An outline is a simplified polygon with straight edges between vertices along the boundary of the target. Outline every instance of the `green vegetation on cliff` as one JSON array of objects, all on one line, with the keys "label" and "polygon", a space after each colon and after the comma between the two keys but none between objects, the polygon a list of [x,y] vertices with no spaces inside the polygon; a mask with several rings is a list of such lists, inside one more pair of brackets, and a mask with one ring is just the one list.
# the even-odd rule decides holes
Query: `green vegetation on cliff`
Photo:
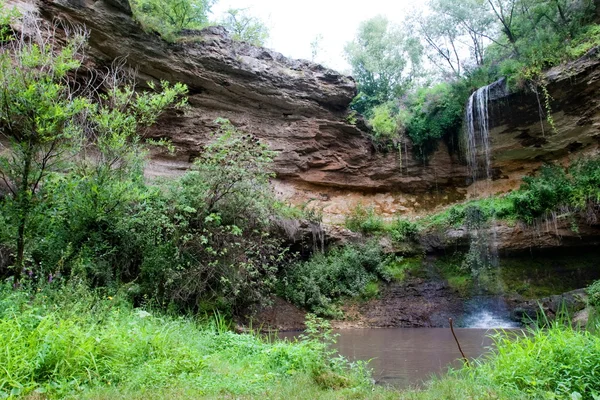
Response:
[{"label": "green vegetation on cliff", "polygon": [[[377,127],[377,118],[382,107],[388,110],[395,127],[386,127],[385,140],[398,143],[405,133],[416,147],[415,156],[425,162],[442,137],[450,146],[451,151],[457,150],[466,101],[473,91],[502,77],[507,78],[510,89],[534,91],[540,99],[540,106],[554,129],[550,114],[552,103],[545,86],[543,71],[550,67],[582,56],[591,49],[600,45],[600,30],[595,19],[597,3],[591,0],[576,1],[558,0],[470,0],[458,2],[451,0],[429,0],[426,11],[414,10],[401,27],[395,26],[383,17],[379,16],[364,22],[359,29],[355,39],[346,47],[346,56],[358,85],[359,92],[353,104],[354,109],[366,116],[374,127],[373,141],[378,145],[382,138]],[[436,69],[428,72],[427,65]]]},{"label": "green vegetation on cliff", "polygon": [[202,29],[212,25],[219,25],[225,27],[233,40],[242,41],[258,46],[263,46],[269,35],[269,31],[265,24],[257,18],[250,15],[247,9],[229,9],[220,21],[211,21],[209,15],[217,0],[129,0],[135,18],[141,25],[145,31],[158,33],[160,37],[169,42],[178,41],[190,31]]}]

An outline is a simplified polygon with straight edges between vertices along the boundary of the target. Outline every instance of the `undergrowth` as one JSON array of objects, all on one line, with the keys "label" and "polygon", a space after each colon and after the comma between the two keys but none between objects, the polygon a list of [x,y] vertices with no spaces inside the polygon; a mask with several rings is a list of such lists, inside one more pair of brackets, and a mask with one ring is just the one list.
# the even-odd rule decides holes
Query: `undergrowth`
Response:
[{"label": "undergrowth", "polygon": [[335,248],[324,254],[315,254],[310,260],[296,263],[287,268],[284,272],[279,291],[281,295],[296,305],[323,316],[334,317],[341,317],[342,314],[338,307],[339,300],[346,297],[371,297],[377,295],[377,288],[372,284],[381,278],[388,282],[391,278],[386,267],[390,260],[376,243],[371,242],[363,245],[348,245],[343,247]]},{"label": "undergrowth", "polygon": [[329,347],[334,338],[328,325],[321,320],[313,318],[307,321],[308,334],[296,342],[272,341],[257,335],[232,333],[224,319],[217,315],[198,320],[190,317],[170,316],[150,308],[134,308],[126,298],[126,288],[110,296],[105,292],[93,292],[81,285],[69,285],[57,288],[47,286],[36,290],[14,289],[3,283],[0,290],[0,398],[15,398],[30,395],[45,398],[95,398],[94,393],[111,393],[111,396],[97,395],[102,398],[118,397],[119,393],[159,392],[174,388],[185,388],[198,396],[253,396],[297,380],[309,382],[315,392],[330,389],[340,390],[339,395],[345,397],[344,390],[352,392],[371,391],[371,385],[363,364],[352,364],[337,356]]}]

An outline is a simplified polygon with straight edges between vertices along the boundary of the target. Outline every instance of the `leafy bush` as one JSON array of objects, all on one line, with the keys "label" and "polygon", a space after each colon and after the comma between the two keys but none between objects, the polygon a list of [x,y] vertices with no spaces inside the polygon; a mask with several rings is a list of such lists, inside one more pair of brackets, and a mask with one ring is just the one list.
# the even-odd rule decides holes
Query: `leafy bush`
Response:
[{"label": "leafy bush", "polygon": [[500,197],[492,197],[479,200],[473,200],[460,204],[456,204],[437,214],[431,215],[426,217],[423,222],[425,226],[435,226],[447,228],[450,227],[458,227],[462,225],[468,225],[474,228],[480,227],[493,218],[505,220],[511,220],[516,217],[513,203],[511,195]]},{"label": "leafy bush", "polygon": [[516,213],[519,218],[527,223],[531,223],[535,220],[546,215],[551,212],[556,210],[558,206],[565,203],[571,197],[572,189],[572,185],[563,168],[556,166],[547,165],[542,167],[539,176],[535,177],[524,177],[520,189],[511,196],[514,203]]},{"label": "leafy bush", "polygon": [[254,137],[237,130],[227,121],[221,120],[216,140],[206,148],[191,170],[178,179],[171,180],[159,186],[146,186],[140,169],[121,171],[95,164],[85,165],[68,174],[51,176],[44,187],[47,206],[36,215],[42,222],[29,252],[34,270],[33,279],[41,280],[53,276],[78,277],[94,287],[115,287],[121,284],[135,282],[130,291],[137,299],[150,298],[162,305],[202,311],[218,308],[227,313],[240,312],[247,307],[266,301],[275,284],[279,265],[286,255],[280,239],[269,235],[274,198],[269,183],[273,153]]},{"label": "leafy bush", "polygon": [[351,212],[351,214],[346,216],[345,221],[345,226],[352,231],[357,232],[361,232],[366,234],[380,232],[384,230],[384,223],[383,218],[378,215],[373,207],[364,207],[359,203]]},{"label": "leafy bush", "polygon": [[407,274],[416,275],[422,272],[422,266],[423,262],[422,258],[418,257],[410,258],[398,257],[394,257],[389,260],[386,264],[384,272],[382,275],[387,279],[399,281],[403,281],[407,276]]},{"label": "leafy bush", "polygon": [[396,242],[413,241],[418,239],[419,231],[419,227],[416,223],[406,219],[399,217],[394,222],[388,229],[391,235],[392,239]]},{"label": "leafy bush", "polygon": [[428,88],[423,88],[417,91],[413,97],[409,99],[406,105],[408,112],[406,119],[403,123],[406,127],[406,131],[416,148],[415,156],[421,160],[427,160],[428,156],[437,149],[437,144],[441,138],[448,138],[452,145],[456,147],[458,143],[457,139],[464,116],[464,106],[469,95],[467,87],[463,81],[453,84],[444,83]]},{"label": "leafy bush", "polygon": [[282,295],[293,303],[321,315],[335,317],[340,315],[335,306],[335,302],[342,297],[355,297],[367,294],[374,291],[368,284],[380,278],[389,280],[385,267],[388,260],[379,247],[374,242],[365,245],[347,246],[333,249],[325,254],[316,254],[308,261],[297,263],[285,270],[280,289]]},{"label": "leafy bush", "polygon": [[159,211],[158,217],[166,220],[158,230],[162,239],[148,246],[141,273],[142,282],[146,285],[146,291],[153,289],[155,295],[167,302],[174,302],[182,306],[197,308],[207,301],[226,310],[240,311],[245,307],[265,300],[275,282],[279,264],[286,253],[280,246],[281,240],[268,234],[273,194],[268,182],[271,177],[270,166],[274,153],[252,136],[237,130],[228,121],[222,120],[218,138],[211,144],[194,164],[194,168],[180,179],[167,185],[165,196],[156,207]]},{"label": "leafy bush", "polygon": [[375,143],[381,146],[395,146],[397,141],[399,140],[398,127],[398,117],[396,116],[397,112],[394,112],[392,103],[385,103],[374,108],[372,112],[372,116],[369,120],[373,130],[373,136],[372,138]]},{"label": "leafy bush", "polygon": [[600,280],[596,281],[587,288],[586,291],[588,295],[588,301],[591,306],[596,308],[596,309],[600,310]]},{"label": "leafy bush", "polygon": [[573,163],[569,169],[554,165],[545,165],[537,176],[524,178],[524,184],[510,196],[513,202],[516,216],[529,224],[541,218],[548,218],[552,213],[561,212],[583,212],[589,214],[585,217],[591,222],[596,221],[596,208],[600,201],[600,158],[587,158]]},{"label": "leafy bush", "polygon": [[202,29],[208,25],[208,15],[215,0],[131,0],[130,3],[135,17],[147,31],[151,31],[158,32],[166,41],[174,41],[183,29]]}]

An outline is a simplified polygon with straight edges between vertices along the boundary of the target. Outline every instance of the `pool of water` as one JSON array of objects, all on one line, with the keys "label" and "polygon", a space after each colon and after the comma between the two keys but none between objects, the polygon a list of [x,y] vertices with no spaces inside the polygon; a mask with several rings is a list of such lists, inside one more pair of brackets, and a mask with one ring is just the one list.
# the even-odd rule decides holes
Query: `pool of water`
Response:
[{"label": "pool of water", "polygon": [[[449,328],[392,328],[388,329],[349,329],[336,331],[339,335],[336,346],[339,353],[351,361],[358,360],[370,361],[369,366],[373,371],[373,377],[378,383],[390,385],[401,388],[412,386],[420,386],[432,376],[446,373],[449,367],[459,368],[462,364],[460,352]],[[495,330],[481,329],[455,328],[455,332],[465,354],[469,358],[476,358],[481,356],[489,350],[493,344],[488,335],[493,334]],[[290,337],[295,335],[289,333],[282,336]]]}]

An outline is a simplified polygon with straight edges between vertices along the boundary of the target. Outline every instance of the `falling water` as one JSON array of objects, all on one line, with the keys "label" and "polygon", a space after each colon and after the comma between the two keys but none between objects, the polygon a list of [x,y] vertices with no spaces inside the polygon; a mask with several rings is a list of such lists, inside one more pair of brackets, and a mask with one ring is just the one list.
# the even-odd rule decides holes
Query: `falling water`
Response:
[{"label": "falling water", "polygon": [[489,107],[489,101],[507,95],[506,81],[502,79],[488,85],[480,88],[471,95],[468,101],[465,115],[466,153],[467,161],[473,182],[483,179],[488,180],[492,178],[491,159],[489,132],[489,124],[490,120]]},{"label": "falling water", "polygon": [[467,159],[469,168],[474,182],[483,177],[487,179],[491,178],[491,170],[489,140],[489,118],[488,105],[490,89],[490,85],[478,89],[478,90],[471,95],[468,101],[465,119],[466,119]]},{"label": "falling water", "polygon": [[[494,98],[498,95],[506,95],[506,86],[504,81],[500,80],[477,90],[469,98],[465,115],[466,153],[467,161],[473,183],[480,181],[489,182],[492,177],[491,158],[489,132],[490,119],[489,104],[492,94]],[[494,217],[488,224],[483,217],[479,209],[468,210],[466,223],[471,239],[470,247],[466,261],[473,272],[476,282],[481,271],[487,268],[496,268],[498,264],[497,242]],[[505,325],[506,321],[497,314],[502,307],[490,307],[482,304],[466,317],[468,326],[481,327],[497,327]],[[502,284],[498,280],[497,285]]]}]

